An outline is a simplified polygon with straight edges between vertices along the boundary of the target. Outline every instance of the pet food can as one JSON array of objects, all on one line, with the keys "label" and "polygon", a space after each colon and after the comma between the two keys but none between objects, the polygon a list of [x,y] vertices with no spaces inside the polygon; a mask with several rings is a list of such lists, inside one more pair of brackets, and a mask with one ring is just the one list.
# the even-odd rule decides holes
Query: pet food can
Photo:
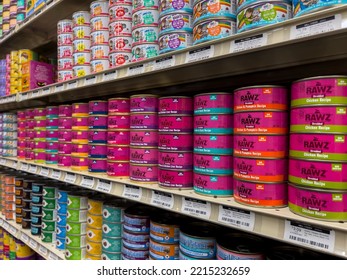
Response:
[{"label": "pet food can", "polygon": [[180,50],[192,46],[193,42],[193,38],[191,34],[192,33],[186,32],[173,31],[173,32],[163,34],[159,36],[159,54],[163,54],[172,51]]}]

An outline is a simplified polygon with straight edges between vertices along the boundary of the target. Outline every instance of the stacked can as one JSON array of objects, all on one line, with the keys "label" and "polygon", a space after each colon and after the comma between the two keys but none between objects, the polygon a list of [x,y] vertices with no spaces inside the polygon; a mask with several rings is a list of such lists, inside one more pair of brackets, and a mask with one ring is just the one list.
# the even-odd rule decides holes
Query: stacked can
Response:
[{"label": "stacked can", "polygon": [[122,252],[122,260],[145,260],[149,259],[149,245],[150,221],[150,217],[153,210],[151,207],[140,205],[135,204],[124,211],[123,237]]},{"label": "stacked can", "polygon": [[232,156],[233,146],[233,98],[230,93],[220,92],[214,93],[205,93],[194,96],[194,179],[193,181],[194,191],[199,194],[213,196],[231,196],[233,193],[233,181],[232,177],[233,171],[233,160]]},{"label": "stacked can", "polygon": [[72,147],[72,106],[70,105],[59,105],[58,110],[58,116],[59,120],[58,129],[59,129],[58,134],[58,166],[65,167],[70,167],[72,161],[71,157]]},{"label": "stacked can", "polygon": [[3,177],[5,176],[2,169],[1,168],[0,177],[0,212],[3,216],[5,213],[5,207],[3,207],[3,205],[5,202],[5,197],[4,199],[5,192],[3,182]]},{"label": "stacked can", "polygon": [[193,8],[193,17],[194,21],[193,26],[194,26],[193,31],[194,44],[197,44],[217,39],[224,38],[236,33],[236,5],[235,0],[218,0],[214,1],[208,0],[195,0]]},{"label": "stacked can", "polygon": [[32,109],[26,109],[25,112],[25,116],[26,124],[25,122],[26,127],[25,138],[25,160],[34,160],[35,158],[35,151],[34,153],[35,145],[35,139],[36,133],[34,129],[35,125],[34,114],[34,110]]},{"label": "stacked can", "polygon": [[56,234],[56,248],[61,250],[65,250],[66,244],[66,236],[67,216],[67,212],[68,196],[69,192],[66,188],[60,187],[59,186],[59,190],[57,192],[57,213]]},{"label": "stacked can", "polygon": [[4,36],[8,34],[10,30],[10,1],[6,0],[2,2],[3,6],[2,4],[2,35]]},{"label": "stacked can", "polygon": [[59,135],[59,107],[57,106],[49,106],[47,107],[46,108],[46,115],[47,119],[46,124],[46,164],[58,164],[58,151],[59,145],[58,141]]},{"label": "stacked can", "polygon": [[32,195],[33,185],[34,181],[32,179],[28,179],[26,178],[23,182],[23,187],[22,206],[22,228],[25,229],[31,229],[31,219],[32,201]]},{"label": "stacked can", "polygon": [[46,148],[47,144],[46,140],[47,130],[46,124],[47,126],[47,109],[45,108],[34,108],[33,112],[34,116],[34,130],[35,134],[34,141],[34,149],[35,157],[34,162],[37,163],[45,163],[46,161]]},{"label": "stacked can", "polygon": [[64,19],[57,22],[57,29],[58,43],[57,41],[58,48],[57,52],[58,64],[58,82],[61,82],[72,79],[73,75],[73,47],[75,42],[73,39],[73,24],[72,20],[68,19]]},{"label": "stacked can", "polygon": [[[32,235],[41,236],[42,230],[43,207],[43,189],[46,185],[47,181],[35,181],[32,183],[31,202],[31,216],[30,223],[31,233]],[[24,208],[27,208],[26,204]],[[23,220],[24,222],[24,218],[23,216]]]},{"label": "stacked can", "polygon": [[19,56],[18,51],[11,51],[10,56],[11,61],[10,64],[10,94],[16,94],[20,92],[18,87],[19,83],[20,76],[19,71]]},{"label": "stacked can", "polygon": [[26,138],[26,132],[27,134],[26,127],[27,125],[25,115],[26,115],[25,111],[17,111],[17,154],[17,158],[21,159],[25,159]]},{"label": "stacked can", "polygon": [[19,24],[23,21],[24,21],[26,14],[26,0],[17,0],[17,14],[16,19],[18,24]]},{"label": "stacked can", "polygon": [[159,20],[158,1],[156,0],[154,1],[133,1],[132,18],[132,62],[142,61],[142,60],[150,58],[155,57],[159,54],[159,50],[158,37],[159,29],[158,31]]},{"label": "stacked can", "polygon": [[[159,149],[159,152],[153,155],[153,159],[158,160],[159,168],[158,180],[161,187],[175,189],[191,189],[193,186],[193,163],[192,140],[190,137],[190,143],[180,143],[180,146],[171,146],[171,150]],[[192,134],[193,130],[193,98],[182,96],[171,96],[169,97],[163,97],[159,98],[159,131],[160,135],[168,135],[172,137],[179,137],[182,135]],[[189,147],[189,149],[181,149],[181,147]],[[147,157],[148,153],[142,153]],[[147,147],[145,151],[149,150]]]},{"label": "stacked can", "polygon": [[93,260],[101,260],[102,248],[102,236],[103,218],[102,214],[103,208],[103,202],[105,199],[104,195],[93,195],[93,198],[88,198],[88,203],[87,226],[87,233],[86,251],[87,251],[86,255],[86,259]]},{"label": "stacked can", "polygon": [[237,202],[253,206],[262,207],[282,207],[287,205],[287,185],[288,163],[287,159],[288,149],[288,92],[286,88],[278,86],[253,86],[251,87],[241,88],[234,90],[234,109],[235,113],[234,124],[235,128],[234,145],[234,197]]},{"label": "stacked can", "polygon": [[89,124],[88,138],[89,148],[88,171],[94,173],[107,173],[107,144],[106,146],[107,138],[108,116],[108,102],[101,100],[95,100],[89,102],[89,115],[88,126]]},{"label": "stacked can", "polygon": [[1,227],[0,230],[0,260],[3,260],[3,255],[4,245],[3,243],[4,239],[4,235],[5,229],[4,231]]},{"label": "stacked can", "polygon": [[3,28],[2,30],[3,26],[3,4],[4,3],[0,2],[0,38],[4,37],[3,36]]},{"label": "stacked can", "polygon": [[129,145],[130,141],[130,103],[129,98],[113,98],[108,100],[108,121],[107,144],[107,175],[109,176],[121,178],[128,178],[130,166],[129,167],[130,153],[130,149]]},{"label": "stacked can", "polygon": [[72,170],[77,171],[88,171],[88,157],[89,153],[88,138],[88,125],[89,107],[88,103],[73,103],[72,106],[72,134],[71,157],[72,155],[71,162],[71,166]]},{"label": "stacked can", "polygon": [[124,212],[129,204],[123,199],[113,199],[112,202],[104,202],[103,206],[102,231],[103,229],[102,238],[102,254],[101,256],[102,260],[121,260],[122,236],[122,230],[124,219]]},{"label": "stacked can", "polygon": [[10,260],[10,240],[11,234],[5,230],[3,233],[3,260]]},{"label": "stacked can", "polygon": [[17,142],[18,144],[17,137],[18,137],[17,130],[17,115],[13,113],[2,113],[0,117],[0,124],[2,124],[2,131],[0,135],[1,140],[2,154],[3,157],[16,157],[17,155]]},{"label": "stacked can", "polygon": [[330,221],[347,221],[347,215],[347,141],[347,76],[323,76],[321,77],[314,77],[297,81],[292,84],[291,115],[290,119],[289,174],[289,209],[297,214],[312,218]]},{"label": "stacked can", "polygon": [[15,198],[15,174],[11,172],[6,172],[5,176],[2,177],[2,184],[3,188],[2,197],[2,203],[3,209],[5,213],[5,219],[8,220],[15,220],[16,203]]},{"label": "stacked can", "polygon": [[14,0],[10,2],[10,30],[14,29],[16,27],[17,23],[17,0]]},{"label": "stacked can", "polygon": [[6,96],[10,95],[11,94],[10,89],[11,91],[10,83],[11,85],[11,58],[10,54],[7,54],[6,57]]},{"label": "stacked can", "polygon": [[6,59],[1,59],[0,62],[0,96],[5,96],[6,94]]},{"label": "stacked can", "polygon": [[15,193],[16,211],[16,223],[21,225],[22,223],[22,217],[23,203],[23,191],[24,179],[22,178],[16,177],[15,180]]},{"label": "stacked can", "polygon": [[179,50],[183,49],[192,45],[193,41],[192,33],[193,29],[193,12],[192,1],[188,0],[183,1],[178,6],[175,1],[163,0],[159,0],[159,53],[161,54],[172,51]]},{"label": "stacked can", "polygon": [[16,260],[32,260],[36,259],[36,252],[31,249],[28,245],[24,244],[21,240],[17,239],[15,239],[16,255]]},{"label": "stacked can", "polygon": [[[42,202],[43,206],[42,215],[42,222],[41,241],[48,243],[56,243],[56,237],[57,215],[57,208],[58,186],[55,181],[46,184],[43,188],[43,197]],[[33,222],[33,216],[32,218],[32,224]]]},{"label": "stacked can", "polygon": [[73,23],[73,39],[72,43],[73,47],[73,77],[80,77],[91,74],[91,41],[90,37],[91,35],[90,12],[86,11],[80,11],[73,13],[72,17]]},{"label": "stacked can", "polygon": [[[66,239],[65,259],[70,260],[81,260],[85,259],[86,255],[86,248],[87,226],[87,218],[88,198],[85,192],[79,191],[81,192],[68,193],[67,214]],[[91,232],[89,236],[94,237],[94,232]]]},{"label": "stacked can", "polygon": [[[101,35],[97,32],[107,32],[109,29],[109,5],[107,0],[99,0],[93,1],[90,5],[91,21],[90,19],[92,33],[95,33],[92,35],[97,37]],[[99,43],[94,41],[91,46],[91,69],[92,73],[95,73],[107,70],[109,69],[109,53],[110,49],[109,45],[104,42]]]},{"label": "stacked can", "polygon": [[157,146],[148,145],[156,141],[153,136],[157,135],[158,129],[158,97],[155,95],[134,95],[130,97],[130,134],[131,140],[134,134],[143,134],[147,132],[151,133],[152,137],[144,137],[143,138],[143,148],[136,145],[130,145],[130,179],[134,181],[153,183],[158,181],[158,150]]},{"label": "stacked can", "polygon": [[109,57],[110,67],[115,68],[113,67],[121,66],[130,62],[132,57],[131,51],[132,45],[132,7],[132,0],[126,0],[124,1],[120,0],[114,1],[110,0],[109,3],[109,16],[110,20],[109,27],[109,42],[110,52]]},{"label": "stacked can", "polygon": [[23,72],[27,71],[27,74],[29,74],[28,66],[27,65],[25,66],[29,61],[38,60],[38,54],[28,49],[21,49],[18,51],[19,61],[19,69],[18,88],[19,92],[23,92],[24,91],[22,85],[23,84],[24,86],[26,82],[27,86],[28,89],[29,87],[30,82],[26,80],[25,76],[23,76]]}]

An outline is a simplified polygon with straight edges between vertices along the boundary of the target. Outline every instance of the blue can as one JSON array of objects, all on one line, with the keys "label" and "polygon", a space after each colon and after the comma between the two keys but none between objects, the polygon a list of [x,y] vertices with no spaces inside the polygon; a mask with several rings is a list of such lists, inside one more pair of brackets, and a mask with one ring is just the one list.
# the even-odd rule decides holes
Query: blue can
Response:
[{"label": "blue can", "polygon": [[56,229],[56,237],[61,239],[64,238],[64,242],[65,242],[66,234],[66,227],[61,226],[57,226]]},{"label": "blue can", "polygon": [[56,248],[61,250],[65,250],[66,245],[65,241],[65,237],[63,238],[58,238],[57,236],[56,241]]},{"label": "blue can", "polygon": [[57,216],[57,226],[66,227],[67,221],[67,215],[63,215],[59,214]]},{"label": "blue can", "polygon": [[57,200],[58,204],[67,204],[68,202],[68,197],[69,191],[63,190],[58,190]]},{"label": "blue can", "polygon": [[57,207],[57,211],[59,215],[66,215],[67,213],[67,204],[63,203],[58,203]]}]

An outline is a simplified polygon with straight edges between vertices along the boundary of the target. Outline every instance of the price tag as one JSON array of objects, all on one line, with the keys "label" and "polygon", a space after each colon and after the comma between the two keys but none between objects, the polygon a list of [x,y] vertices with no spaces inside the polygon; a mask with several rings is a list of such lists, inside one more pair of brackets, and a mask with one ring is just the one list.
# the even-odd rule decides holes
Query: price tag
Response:
[{"label": "price tag", "polygon": [[230,52],[238,52],[256,48],[261,47],[267,45],[267,34],[265,33],[266,34],[261,34],[244,38],[238,39],[233,41],[231,45]]},{"label": "price tag", "polygon": [[41,252],[42,255],[46,255],[48,252],[47,248],[43,247],[45,246],[40,245],[38,250],[40,254]]},{"label": "price tag", "polygon": [[131,199],[136,200],[140,200],[142,197],[142,188],[135,186],[124,185],[123,193],[122,196]]},{"label": "price tag", "polygon": [[3,227],[5,230],[9,230],[10,225],[8,223],[4,222]]},{"label": "price tag", "polygon": [[13,161],[12,164],[12,168],[16,169],[18,164],[16,161]]},{"label": "price tag", "polygon": [[109,81],[113,80],[117,78],[117,72],[118,71],[114,70],[113,71],[105,73],[103,75],[102,81],[105,82],[105,81]]},{"label": "price tag", "polygon": [[181,212],[190,215],[202,218],[209,219],[211,215],[211,204],[208,202],[191,198],[188,198],[182,197],[182,203]]},{"label": "price tag", "polygon": [[82,187],[89,188],[93,188],[95,183],[95,179],[91,177],[83,176],[82,178],[81,185]]},{"label": "price tag", "polygon": [[171,56],[170,56],[156,60],[154,62],[154,66],[153,70],[159,70],[167,68],[172,67],[175,65],[175,56],[173,55]]},{"label": "price tag", "polygon": [[67,84],[67,89],[72,89],[77,88],[78,82],[77,84],[77,80],[69,82]]},{"label": "price tag", "polygon": [[53,179],[60,179],[61,175],[62,175],[61,171],[55,170],[53,170],[51,176]]},{"label": "price tag", "polygon": [[1,165],[5,165],[6,164],[6,160],[4,159],[0,159],[0,163]]},{"label": "price tag", "polygon": [[131,66],[129,67],[127,72],[127,76],[138,75],[144,73],[145,68],[143,64],[139,64],[141,65]]},{"label": "price tag", "polygon": [[59,257],[53,253],[51,252],[49,252],[48,256],[48,260],[59,260]]},{"label": "price tag", "polygon": [[336,14],[338,15],[334,15],[316,20],[308,22],[291,27],[290,34],[290,39],[296,39],[315,35],[332,31],[340,29],[342,25],[341,14]]},{"label": "price tag", "polygon": [[28,171],[29,166],[27,165],[29,164],[23,163],[22,162],[20,169],[20,170],[24,171]]},{"label": "price tag", "polygon": [[16,96],[12,96],[12,97],[8,99],[8,102],[15,102],[16,100]]},{"label": "price tag", "polygon": [[36,91],[33,91],[31,96],[32,98],[36,98],[39,97],[39,90],[34,90]]},{"label": "price tag", "polygon": [[95,84],[97,79],[96,80],[96,76],[93,76],[85,78],[84,85],[87,86]]},{"label": "price tag", "polygon": [[47,177],[49,174],[49,169],[44,167],[42,167],[40,171],[40,175]]},{"label": "price tag", "polygon": [[210,45],[212,46],[209,46],[194,50],[188,52],[186,56],[185,62],[188,63],[204,60],[213,57],[214,53],[214,45]]},{"label": "price tag", "polygon": [[32,173],[37,173],[37,169],[38,169],[36,165],[29,165],[29,172]]},{"label": "price tag", "polygon": [[173,209],[174,203],[174,198],[172,194],[167,193],[159,191],[152,190],[151,203],[153,205],[168,209]]},{"label": "price tag", "polygon": [[22,233],[21,235],[21,239],[24,243],[28,244],[29,240],[29,238],[26,234]]},{"label": "price tag", "polygon": [[67,172],[64,180],[65,182],[73,184],[76,182],[77,178],[76,174]]},{"label": "price tag", "polygon": [[103,192],[110,193],[112,188],[112,184],[111,182],[106,180],[98,179],[97,181],[96,190],[99,191]]},{"label": "price tag", "polygon": [[51,88],[52,87],[47,87],[49,88],[43,88],[41,92],[41,96],[50,94]]},{"label": "price tag", "polygon": [[244,229],[248,230],[253,231],[255,223],[255,214],[252,212],[227,206],[221,205],[219,205],[218,222],[220,222],[226,224],[231,225]]},{"label": "price tag", "polygon": [[59,84],[55,86],[54,91],[55,93],[63,91],[65,86],[64,84]]},{"label": "price tag", "polygon": [[38,245],[38,244],[35,240],[31,239],[30,238],[29,245],[30,247],[34,249],[36,249]]},{"label": "price tag", "polygon": [[313,248],[326,251],[333,252],[335,244],[335,231],[333,230],[321,228],[317,226],[310,225],[288,220],[286,220],[285,225],[284,240],[289,241],[296,244],[303,245]]},{"label": "price tag", "polygon": [[17,233],[17,229],[15,227],[11,226],[9,227],[9,231],[14,237]]},{"label": "price tag", "polygon": [[1,218],[0,221],[0,226],[3,226],[4,222]]},{"label": "price tag", "polygon": [[29,96],[28,97],[28,93],[23,93],[19,95],[19,97],[20,101],[27,100]]}]

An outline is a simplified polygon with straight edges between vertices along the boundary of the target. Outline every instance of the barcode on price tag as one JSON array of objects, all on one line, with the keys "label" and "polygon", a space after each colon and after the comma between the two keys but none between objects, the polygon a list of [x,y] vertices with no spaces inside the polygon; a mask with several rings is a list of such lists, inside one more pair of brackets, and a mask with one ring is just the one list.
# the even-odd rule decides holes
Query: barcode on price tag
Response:
[{"label": "barcode on price tag", "polygon": [[317,249],[333,252],[335,244],[335,231],[330,229],[326,229],[311,225],[288,220],[286,220],[285,225],[284,240],[292,242],[298,244],[303,245]]},{"label": "barcode on price tag", "polygon": [[142,197],[142,188],[136,187],[137,186],[132,186],[124,185],[123,193],[122,196],[131,199],[136,200],[140,200]]},{"label": "barcode on price tag", "polygon": [[53,170],[51,176],[53,179],[60,179],[61,175],[62,175],[61,171],[55,170]]},{"label": "barcode on price tag", "polygon": [[67,89],[72,89],[77,88],[77,81],[71,81],[73,82],[68,82],[67,85]]},{"label": "barcode on price tag", "polygon": [[114,70],[113,71],[105,73],[104,72],[102,80],[103,82],[105,81],[109,81],[113,80],[117,78],[117,72],[118,71]]},{"label": "barcode on price tag", "polygon": [[36,249],[38,245],[38,244],[35,240],[31,239],[30,238],[29,245],[30,247],[34,249]]},{"label": "barcode on price tag", "polygon": [[95,84],[96,82],[96,76],[93,76],[85,78],[84,86],[85,84],[85,86]]},{"label": "barcode on price tag", "polygon": [[57,260],[60,258],[58,256],[51,252],[49,252],[48,257],[49,260]]},{"label": "barcode on price tag", "polygon": [[182,203],[181,212],[190,215],[197,216],[197,217],[209,219],[211,215],[211,204],[208,202],[191,198],[188,198],[182,197]]},{"label": "barcode on price tag", "polygon": [[74,184],[76,182],[77,178],[76,174],[71,173],[67,172],[64,180],[65,182]]},{"label": "barcode on price tag", "polygon": [[35,165],[29,165],[29,172],[34,173],[38,172],[37,171],[37,166]]},{"label": "barcode on price tag", "polygon": [[21,236],[21,240],[27,244],[29,242],[29,238],[26,234],[22,233]]},{"label": "barcode on price tag", "polygon": [[209,46],[205,47],[190,51],[187,53],[185,61],[187,63],[203,60],[213,57],[214,53],[214,45]]},{"label": "barcode on price tag", "polygon": [[83,176],[82,178],[81,185],[82,187],[89,188],[93,188],[95,183],[95,179],[91,177]]},{"label": "barcode on price tag", "polygon": [[49,174],[49,169],[44,167],[42,167],[40,171],[40,175],[45,176],[47,177]]},{"label": "barcode on price tag", "polygon": [[42,89],[41,93],[41,97],[42,95],[46,95],[50,94],[51,88],[50,87]]},{"label": "barcode on price tag", "polygon": [[152,190],[151,203],[153,205],[169,209],[173,209],[174,203],[174,198],[172,194],[167,193],[159,191]]},{"label": "barcode on price tag", "polygon": [[236,52],[243,51],[256,48],[259,47],[265,46],[267,43],[267,35],[266,33],[264,34],[260,34],[253,36],[248,37],[235,40],[233,42],[231,45],[230,53],[231,52]]},{"label": "barcode on price tag", "polygon": [[252,212],[227,206],[221,205],[219,206],[218,221],[225,224],[229,224],[240,228],[249,230],[253,231],[255,223],[255,214]]},{"label": "barcode on price tag", "polygon": [[28,171],[28,167],[29,168],[28,164],[22,163],[20,169],[20,170],[24,171]]},{"label": "barcode on price tag", "polygon": [[174,56],[170,56],[159,59],[154,61],[154,69],[152,70],[159,70],[171,67],[175,65],[175,56],[173,55]]},{"label": "barcode on price tag", "polygon": [[106,180],[98,179],[97,183],[96,190],[103,192],[109,193],[111,192],[112,186],[111,182]]},{"label": "barcode on price tag", "polygon": [[40,245],[39,247],[39,251],[38,249],[39,253],[40,253],[44,255],[46,255],[48,252],[47,248],[43,247],[45,246]]},{"label": "barcode on price tag", "polygon": [[129,76],[136,75],[144,73],[145,68],[143,64],[139,64],[141,65],[132,66],[128,68],[127,75]]},{"label": "barcode on price tag", "polygon": [[55,93],[60,92],[64,90],[65,86],[64,84],[60,84],[55,86],[54,91]]}]

